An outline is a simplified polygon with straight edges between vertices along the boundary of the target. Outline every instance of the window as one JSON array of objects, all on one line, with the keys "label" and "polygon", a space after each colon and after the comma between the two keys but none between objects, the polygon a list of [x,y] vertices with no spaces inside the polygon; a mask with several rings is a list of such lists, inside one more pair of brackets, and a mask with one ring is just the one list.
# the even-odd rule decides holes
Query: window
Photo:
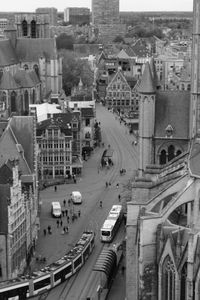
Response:
[{"label": "window", "polygon": [[168,255],[165,259],[165,260],[162,267],[162,296],[162,300],[175,300],[175,268],[173,263],[170,257]]},{"label": "window", "polygon": [[73,128],[77,128],[77,123],[73,123],[72,126]]},{"label": "window", "polygon": [[37,21],[33,20],[31,22],[31,38],[36,38],[36,22]]},{"label": "window", "polygon": [[27,36],[28,34],[28,29],[27,22],[28,21],[24,20],[22,22],[22,34],[23,36]]},{"label": "window", "polygon": [[85,125],[88,126],[90,125],[90,119],[88,117],[85,122]]},{"label": "window", "polygon": [[16,112],[16,93],[13,91],[11,94],[11,112]]}]

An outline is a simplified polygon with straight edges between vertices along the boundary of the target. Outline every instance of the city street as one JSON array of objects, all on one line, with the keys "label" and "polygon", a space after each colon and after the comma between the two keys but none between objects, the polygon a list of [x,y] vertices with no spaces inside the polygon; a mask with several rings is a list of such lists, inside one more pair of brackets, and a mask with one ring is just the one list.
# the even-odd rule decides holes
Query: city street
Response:
[{"label": "city street", "polygon": [[[32,269],[39,269],[45,265],[36,261],[36,257],[46,257],[46,264],[51,263],[59,258],[72,248],[74,244],[81,235],[84,229],[92,229],[96,232],[95,245],[95,249],[86,263],[79,273],[76,279],[76,284],[70,285],[70,292],[67,288],[68,283],[64,283],[49,292],[45,299],[57,299],[78,300],[81,291],[101,250],[102,246],[99,237],[99,231],[112,205],[119,202],[118,195],[121,194],[121,202],[124,202],[124,197],[127,193],[125,186],[130,178],[132,178],[137,167],[138,160],[137,157],[137,146],[133,145],[134,136],[129,134],[128,128],[119,122],[117,116],[99,104],[97,104],[96,119],[101,124],[102,136],[102,140],[105,146],[96,148],[89,159],[84,162],[83,172],[81,178],[75,183],[56,186],[58,191],[54,191],[54,187],[47,188],[40,193],[41,205],[40,222],[40,230],[35,253],[32,264]],[[78,213],[80,209],[80,216],[72,222],[71,217],[68,225],[66,216],[62,217],[62,226],[68,226],[69,232],[62,235],[62,227],[57,225],[56,219],[51,216],[51,201],[59,201],[63,209],[68,210],[68,215],[71,216],[70,212]],[[109,146],[114,151],[112,158],[114,165],[107,169],[99,169],[102,152]],[[83,197],[83,203],[80,205],[68,205],[68,200],[71,192],[76,190],[81,192]],[[50,225],[53,233],[44,235],[44,230]],[[122,168],[126,169],[125,175],[119,175]],[[101,200],[103,204],[103,207],[98,206]],[[106,188],[106,182],[112,184]],[[111,294],[109,299],[116,299]],[[66,198],[66,203],[65,208],[63,202]],[[119,292],[116,296],[120,297]],[[38,296],[34,299],[40,299]]]}]

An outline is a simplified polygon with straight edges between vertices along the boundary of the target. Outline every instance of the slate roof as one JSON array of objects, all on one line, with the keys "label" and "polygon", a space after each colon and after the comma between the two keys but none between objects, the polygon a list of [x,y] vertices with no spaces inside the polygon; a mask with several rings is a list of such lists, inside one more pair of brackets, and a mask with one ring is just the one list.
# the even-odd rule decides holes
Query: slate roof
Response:
[{"label": "slate roof", "polygon": [[13,48],[11,44],[10,40],[0,40],[0,66],[3,67],[16,64],[18,63],[18,59],[16,53]]},{"label": "slate roof", "polygon": [[[22,144],[21,145],[24,151],[24,157],[26,162],[27,162],[28,167],[33,173],[34,169],[34,160],[35,156],[34,151],[36,142],[33,129],[35,125],[34,124],[34,117],[30,116],[16,116],[12,117],[10,122],[10,126],[14,134],[18,144]],[[23,172],[23,174],[28,174],[24,172]],[[27,172],[30,173],[30,172],[31,171]]]},{"label": "slate roof", "polygon": [[39,58],[43,57],[47,59],[48,60],[57,58],[56,48],[55,44],[55,40],[52,38],[48,38],[42,39],[44,38],[31,39],[23,38],[19,38],[18,40],[17,38],[16,51],[17,56],[19,60],[19,61],[26,62],[30,61],[35,62],[33,61],[38,61]]},{"label": "slate roof", "polygon": [[3,72],[3,74],[0,80],[0,90],[15,90],[20,88],[20,86],[15,80],[12,75],[9,71],[5,71],[7,72]]},{"label": "slate roof", "polygon": [[165,137],[166,135],[165,129],[168,125],[172,126],[174,130],[173,134],[173,138],[189,139],[189,120],[190,98],[190,91],[162,91],[158,90],[156,93],[155,116],[155,137]]},{"label": "slate roof", "polygon": [[33,80],[32,78],[34,77],[31,77],[29,72],[24,69],[18,69],[16,73],[14,74],[14,78],[17,84],[22,87],[25,88],[31,88],[35,86],[36,84]]},{"label": "slate roof", "polygon": [[189,170],[192,176],[194,176],[200,178],[200,140],[198,139],[196,139],[195,142],[193,142],[190,152],[189,158],[188,162]]},{"label": "slate roof", "polygon": [[151,94],[155,93],[155,87],[153,78],[152,73],[150,68],[150,64],[147,62],[145,65],[145,67],[138,90],[139,93],[146,94]]}]

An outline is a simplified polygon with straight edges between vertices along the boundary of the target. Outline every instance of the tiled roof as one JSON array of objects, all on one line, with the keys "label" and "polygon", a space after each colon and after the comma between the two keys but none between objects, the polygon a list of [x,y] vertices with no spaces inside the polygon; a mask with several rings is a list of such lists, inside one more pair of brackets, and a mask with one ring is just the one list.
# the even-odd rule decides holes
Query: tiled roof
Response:
[{"label": "tiled roof", "polygon": [[18,59],[16,54],[9,40],[0,40],[0,67],[3,67],[16,64],[18,63]]},{"label": "tiled roof", "polygon": [[48,38],[42,39],[44,38],[31,39],[23,38],[19,38],[18,40],[17,38],[16,51],[17,55],[20,61],[25,62],[31,61],[34,62],[38,61],[39,58],[43,57],[47,59],[48,60],[52,59],[56,59],[57,56],[55,44],[55,40],[52,38]]},{"label": "tiled roof", "polygon": [[150,94],[155,93],[154,81],[153,80],[152,74],[149,63],[148,62],[145,64],[145,68],[143,73],[142,76],[140,84],[139,89],[138,88],[139,93]]},{"label": "tiled roof", "polygon": [[173,138],[180,138],[185,139],[189,138],[189,120],[190,98],[190,91],[157,91],[156,94],[155,118],[156,122],[155,123],[155,137],[166,137],[166,132],[165,130],[168,125],[171,125],[174,130],[173,134]]},{"label": "tiled roof", "polygon": [[5,71],[2,76],[0,80],[0,90],[15,90],[20,88],[20,86],[15,80],[9,71]]}]

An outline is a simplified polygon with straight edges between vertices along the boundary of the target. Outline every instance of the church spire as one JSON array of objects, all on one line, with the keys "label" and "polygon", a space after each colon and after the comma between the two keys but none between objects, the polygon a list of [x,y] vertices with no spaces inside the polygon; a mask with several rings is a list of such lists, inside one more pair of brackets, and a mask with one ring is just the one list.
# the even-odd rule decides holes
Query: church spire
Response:
[{"label": "church spire", "polygon": [[138,92],[142,94],[154,94],[155,92],[155,88],[153,79],[152,74],[149,63],[148,61],[145,65],[145,67],[144,71],[142,75],[141,82],[139,87]]}]

